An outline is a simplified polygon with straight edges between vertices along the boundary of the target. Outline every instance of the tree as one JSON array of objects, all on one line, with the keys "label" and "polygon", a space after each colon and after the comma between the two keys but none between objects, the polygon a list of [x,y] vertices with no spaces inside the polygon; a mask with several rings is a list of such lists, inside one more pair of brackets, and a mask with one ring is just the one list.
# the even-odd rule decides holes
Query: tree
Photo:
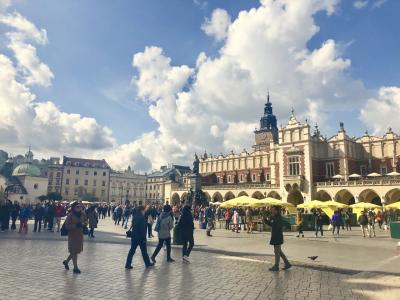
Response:
[{"label": "tree", "polygon": [[49,194],[48,192],[47,198],[52,201],[61,201],[62,199],[62,197],[60,193],[54,192],[50,192]]},{"label": "tree", "polygon": [[92,194],[87,193],[87,194],[82,195],[81,198],[82,201],[94,202],[98,201],[98,198]]}]

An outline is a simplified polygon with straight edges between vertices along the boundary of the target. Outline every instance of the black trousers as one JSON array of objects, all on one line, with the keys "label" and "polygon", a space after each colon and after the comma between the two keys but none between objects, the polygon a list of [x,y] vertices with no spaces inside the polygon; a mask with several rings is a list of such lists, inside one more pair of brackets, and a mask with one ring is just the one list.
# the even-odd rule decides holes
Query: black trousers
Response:
[{"label": "black trousers", "polygon": [[89,231],[88,236],[90,237],[94,237],[94,228],[90,228]]},{"label": "black trousers", "polygon": [[346,220],[345,222],[346,226],[346,230],[350,230],[351,232],[351,227],[350,220]]},{"label": "black trousers", "polygon": [[154,259],[157,256],[163,245],[165,242],[167,249],[167,258],[168,260],[171,259],[171,238],[168,238],[164,239],[159,239],[159,240],[158,244],[152,256]]},{"label": "black trousers", "polygon": [[53,227],[54,217],[48,217],[48,230],[53,230]]},{"label": "black trousers", "polygon": [[1,226],[1,230],[4,230],[2,231],[9,229],[9,216],[8,218],[6,217],[5,217],[0,220]]},{"label": "black trousers", "polygon": [[147,222],[148,237],[151,238],[153,236],[152,233],[152,224],[148,224]]},{"label": "black trousers", "polygon": [[226,230],[229,230],[230,226],[230,220],[226,220],[225,227]]},{"label": "black trousers", "polygon": [[138,246],[139,246],[141,251],[144,262],[146,266],[149,266],[150,265],[150,261],[149,256],[147,252],[147,247],[146,240],[140,241],[136,241],[138,240],[131,239],[131,247],[128,253],[128,254],[125,266],[127,266],[125,267],[131,266],[133,257],[135,253]]},{"label": "black trousers", "polygon": [[38,231],[39,232],[41,231],[42,223],[42,219],[40,218],[36,219],[38,218],[35,218],[34,223],[34,232]]},{"label": "black trousers", "polygon": [[16,224],[17,216],[12,216],[12,222],[11,229],[14,230],[16,229]]},{"label": "black trousers", "polygon": [[194,241],[193,234],[184,234],[182,237],[183,246],[182,251],[182,256],[189,256],[192,250],[194,245]]}]

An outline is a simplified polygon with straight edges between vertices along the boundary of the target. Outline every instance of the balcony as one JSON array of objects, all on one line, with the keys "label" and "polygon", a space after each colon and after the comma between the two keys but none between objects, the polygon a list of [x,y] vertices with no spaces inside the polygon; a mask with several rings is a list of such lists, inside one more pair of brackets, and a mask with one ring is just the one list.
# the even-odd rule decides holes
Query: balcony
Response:
[{"label": "balcony", "polygon": [[252,183],[246,182],[248,183],[240,183],[220,184],[215,184],[209,185],[203,184],[202,187],[204,189],[212,190],[216,190],[223,189],[221,190],[240,189],[247,189],[264,188],[271,189],[275,188],[279,188],[279,184],[272,184],[269,182],[256,182]]},{"label": "balcony", "polygon": [[300,175],[284,175],[283,178],[283,185],[284,185],[286,190],[288,191],[293,190],[298,190],[298,189],[302,191],[304,190],[304,183],[305,179],[304,176]]}]

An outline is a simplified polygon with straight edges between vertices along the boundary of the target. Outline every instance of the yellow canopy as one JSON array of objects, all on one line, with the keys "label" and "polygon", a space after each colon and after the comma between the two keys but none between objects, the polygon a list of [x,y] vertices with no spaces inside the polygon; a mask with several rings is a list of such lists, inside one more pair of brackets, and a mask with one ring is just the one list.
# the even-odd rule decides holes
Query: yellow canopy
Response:
[{"label": "yellow canopy", "polygon": [[376,205],[372,203],[362,202],[358,202],[360,203],[353,204],[349,206],[354,209],[354,208],[359,209],[370,209],[381,208],[381,206]]},{"label": "yellow canopy", "polygon": [[385,206],[385,210],[386,208],[393,209],[400,209],[400,201],[398,202],[393,203],[389,205],[387,205]]},{"label": "yellow canopy", "polygon": [[324,202],[317,200],[309,200],[311,201],[306,201],[306,202],[297,206],[297,208],[306,208],[310,209],[317,208],[323,208],[328,206]]},{"label": "yellow canopy", "polygon": [[260,207],[269,206],[281,206],[285,207],[294,206],[290,203],[284,202],[278,199],[273,198],[269,197],[267,197],[267,198],[259,200],[255,203],[255,206],[262,206]]},{"label": "yellow canopy", "polygon": [[348,206],[348,205],[332,200],[328,201],[325,201],[324,204],[330,207],[339,208],[347,208]]},{"label": "yellow canopy", "polygon": [[251,206],[255,204],[255,203],[259,201],[258,199],[252,198],[248,196],[241,196],[224,202],[219,206],[222,208],[228,208],[246,206]]}]

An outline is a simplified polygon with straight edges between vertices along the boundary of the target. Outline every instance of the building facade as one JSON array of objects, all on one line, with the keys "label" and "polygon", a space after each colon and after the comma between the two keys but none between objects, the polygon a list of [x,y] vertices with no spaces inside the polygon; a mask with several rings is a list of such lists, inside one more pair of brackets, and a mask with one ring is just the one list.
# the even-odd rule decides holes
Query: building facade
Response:
[{"label": "building facade", "polygon": [[[396,202],[400,200],[400,165],[400,137],[389,128],[386,134],[382,137],[371,136],[367,132],[360,138],[349,137],[345,131],[344,124],[340,123],[338,132],[330,138],[323,137],[316,125],[313,131],[307,121],[303,122],[298,121],[293,111],[286,125],[278,128],[276,118],[273,114],[272,105],[268,97],[260,123],[259,129],[255,131],[255,143],[251,151],[244,150],[236,154],[232,152],[226,155],[211,156],[206,153],[201,157],[200,171],[203,181],[203,190],[210,201],[225,201],[238,196],[246,195],[258,198],[273,197],[296,205],[312,199],[325,200],[333,199],[348,204],[362,201],[380,204]],[[171,188],[170,197],[173,202],[184,201],[189,187],[176,185]]]},{"label": "building facade", "polygon": [[117,204],[123,204],[128,200],[131,204],[138,205],[142,205],[146,203],[146,175],[136,174],[129,166],[126,171],[122,172],[112,172],[110,176],[110,201]]},{"label": "building facade", "polygon": [[[82,200],[104,202],[109,202],[109,190],[111,169],[105,160],[99,160],[76,158],[74,158],[63,156],[61,193],[63,200],[68,201]],[[54,172],[53,174],[53,181],[54,179]]]}]

